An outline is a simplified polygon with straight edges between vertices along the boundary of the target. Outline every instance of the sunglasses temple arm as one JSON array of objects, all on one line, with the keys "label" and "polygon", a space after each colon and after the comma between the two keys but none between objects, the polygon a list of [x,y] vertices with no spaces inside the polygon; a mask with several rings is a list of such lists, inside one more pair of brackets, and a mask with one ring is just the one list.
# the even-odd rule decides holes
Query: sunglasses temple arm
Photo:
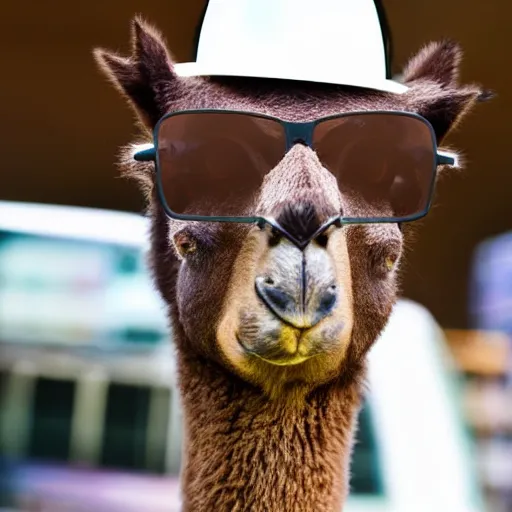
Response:
[{"label": "sunglasses temple arm", "polygon": [[458,159],[456,154],[448,152],[440,151],[438,151],[436,157],[436,161],[437,165],[447,165],[451,166],[458,167]]},{"label": "sunglasses temple arm", "polygon": [[[156,160],[156,151],[154,146],[149,144],[145,144],[137,147],[141,148],[135,151],[133,155],[134,160],[141,162],[154,161]],[[458,162],[455,154],[447,152],[438,151],[436,157],[436,161],[437,165],[446,165],[457,166]]]},{"label": "sunglasses temple arm", "polygon": [[[141,162],[156,161],[156,151],[154,145],[147,145],[150,146],[143,149],[136,150],[133,155],[134,160]],[[446,152],[437,151],[436,160],[437,165],[441,165],[458,166],[457,158],[456,155]]]},{"label": "sunglasses temple arm", "polygon": [[155,147],[151,144],[146,144],[137,147],[140,148],[136,150],[133,155],[134,160],[141,162],[156,161],[156,152]]}]

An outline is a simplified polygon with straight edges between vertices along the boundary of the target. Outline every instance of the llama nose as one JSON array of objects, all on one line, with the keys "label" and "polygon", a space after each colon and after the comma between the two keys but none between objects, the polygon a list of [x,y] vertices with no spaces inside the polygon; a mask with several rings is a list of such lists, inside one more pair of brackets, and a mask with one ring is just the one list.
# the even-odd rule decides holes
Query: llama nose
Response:
[{"label": "llama nose", "polygon": [[309,246],[305,253],[299,254],[299,250],[294,247],[288,247],[288,243],[283,243],[283,250],[279,251],[255,281],[256,292],[269,310],[284,322],[294,327],[304,329],[311,328],[331,313],[335,307],[338,293],[334,278],[334,272],[327,253],[324,248]]},{"label": "llama nose", "polygon": [[331,313],[335,306],[337,295],[336,290],[336,286],[333,284],[317,292],[317,296],[311,301],[314,305],[303,304],[301,300],[289,293],[269,276],[261,277],[256,278],[256,288],[259,295],[268,308],[277,316],[292,326],[299,328],[311,328]]}]

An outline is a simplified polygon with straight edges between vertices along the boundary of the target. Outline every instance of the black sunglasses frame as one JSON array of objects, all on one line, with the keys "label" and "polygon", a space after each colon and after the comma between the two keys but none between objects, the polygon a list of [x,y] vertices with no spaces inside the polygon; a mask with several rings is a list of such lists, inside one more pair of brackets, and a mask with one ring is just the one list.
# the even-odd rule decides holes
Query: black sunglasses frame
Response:
[{"label": "black sunglasses frame", "polygon": [[352,116],[360,116],[380,114],[385,115],[403,116],[415,119],[425,124],[429,130],[431,137],[433,153],[435,157],[432,164],[432,175],[427,203],[425,209],[416,214],[403,217],[388,217],[360,218],[337,216],[330,219],[323,225],[315,236],[326,230],[329,225],[380,223],[397,223],[410,222],[424,217],[428,212],[431,206],[435,183],[437,166],[444,165],[456,165],[455,157],[439,153],[434,129],[428,120],[416,113],[400,111],[356,111],[328,116],[307,122],[289,122],[276,117],[253,112],[212,109],[202,109],[198,110],[187,110],[172,112],[162,117],[155,126],[153,134],[154,146],[134,153],[133,158],[137,161],[144,162],[155,161],[157,193],[166,214],[172,219],[187,221],[216,222],[257,223],[260,227],[268,224],[281,232],[297,244],[304,245],[289,234],[284,232],[274,219],[260,216],[242,217],[189,215],[174,213],[167,203],[164,194],[158,148],[158,133],[163,122],[172,117],[190,114],[215,113],[244,115],[266,119],[279,123],[284,129],[286,140],[286,145],[283,156],[297,143],[305,144],[312,149],[312,140],[315,127],[325,121]]}]

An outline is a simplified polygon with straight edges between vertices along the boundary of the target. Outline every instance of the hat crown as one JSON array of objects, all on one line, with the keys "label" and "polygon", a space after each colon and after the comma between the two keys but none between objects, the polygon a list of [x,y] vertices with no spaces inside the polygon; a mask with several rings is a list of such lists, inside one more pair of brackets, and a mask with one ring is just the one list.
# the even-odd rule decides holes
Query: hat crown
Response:
[{"label": "hat crown", "polygon": [[198,39],[196,62],[175,64],[175,69],[179,76],[232,76],[305,81],[367,88],[401,94],[408,89],[405,85],[387,78],[386,49],[376,0],[269,0],[209,0]]},{"label": "hat crown", "polygon": [[[226,61],[235,63],[244,62],[244,66],[251,64],[259,68],[262,62],[270,69],[282,67],[308,68],[311,75],[326,75],[330,66],[343,69],[357,79],[386,79],[386,54],[379,16],[374,0],[275,0],[210,0],[204,18],[199,38],[196,61],[202,64],[225,66]],[[296,69],[301,75],[304,69]]]}]

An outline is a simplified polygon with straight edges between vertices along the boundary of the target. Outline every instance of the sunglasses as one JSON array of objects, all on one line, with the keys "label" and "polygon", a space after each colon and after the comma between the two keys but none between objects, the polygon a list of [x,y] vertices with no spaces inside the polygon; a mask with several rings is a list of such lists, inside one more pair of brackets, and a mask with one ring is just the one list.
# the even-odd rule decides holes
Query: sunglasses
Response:
[{"label": "sunglasses", "polygon": [[455,155],[438,151],[434,130],[426,119],[414,113],[390,111],[354,112],[326,117],[309,122],[296,123],[257,113],[217,110],[176,111],[161,118],[154,129],[154,144],[133,154],[136,161],[155,161],[157,192],[167,214],[172,218],[182,220],[258,223],[269,223],[275,227],[275,221],[254,210],[258,192],[265,178],[295,144],[302,144],[312,148],[323,166],[335,177],[343,199],[343,211],[328,223],[372,223],[413,221],[426,215],[430,207],[438,165],[456,165]]}]

